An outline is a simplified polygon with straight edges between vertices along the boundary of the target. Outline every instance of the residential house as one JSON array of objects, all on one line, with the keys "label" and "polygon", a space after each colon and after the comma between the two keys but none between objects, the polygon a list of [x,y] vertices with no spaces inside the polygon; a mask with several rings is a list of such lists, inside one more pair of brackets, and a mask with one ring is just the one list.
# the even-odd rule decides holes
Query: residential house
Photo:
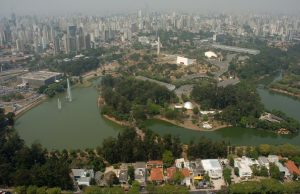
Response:
[{"label": "residential house", "polygon": [[286,178],[290,176],[291,175],[288,169],[284,166],[278,161],[274,162],[274,163],[279,169],[280,173],[282,173],[282,175]]},{"label": "residential house", "polygon": [[90,186],[91,177],[81,177],[81,178],[77,180],[77,184],[80,185]]},{"label": "residential house", "polygon": [[148,161],[146,165],[147,170],[148,169],[157,168],[163,168],[163,161],[159,160],[150,160],[152,161]]},{"label": "residential house", "polygon": [[175,167],[178,168],[189,168],[189,161],[188,161],[183,158],[178,158],[180,159],[176,159],[175,162]]},{"label": "residential house", "polygon": [[90,182],[93,177],[94,179],[94,173],[93,169],[72,169],[72,173],[74,181],[76,181],[77,184],[80,185],[90,186]]},{"label": "residential house", "polygon": [[145,185],[146,181],[146,163],[144,162],[137,162],[134,164],[135,172],[135,180],[139,182],[141,186],[142,185]]},{"label": "residential house", "polygon": [[251,160],[252,159],[245,157],[241,157],[243,158],[235,158],[234,161],[234,167],[239,169],[239,177],[247,179],[252,177],[252,173],[253,173],[251,168],[249,167],[251,166],[255,163],[254,162],[250,162]]},{"label": "residential house", "polygon": [[267,168],[268,170],[269,168],[269,162],[268,158],[264,157],[265,156],[262,156],[258,157],[258,162],[260,166],[263,166]]},{"label": "residential house", "polygon": [[204,159],[206,160],[201,160],[202,165],[206,173],[208,173],[209,177],[213,179],[218,179],[222,177],[223,173],[222,167],[218,159]]},{"label": "residential house", "polygon": [[182,185],[190,186],[191,184],[191,174],[189,169],[185,168],[179,168],[179,169],[175,167],[169,167],[171,168],[167,168],[167,173],[166,180],[170,182],[172,182],[175,174],[177,171],[181,173],[182,174],[184,178],[181,182]]},{"label": "residential house", "polygon": [[155,182],[159,184],[163,183],[164,181],[163,168],[152,168],[150,174],[149,180],[153,182]]},{"label": "residential house", "polygon": [[119,178],[119,182],[122,184],[127,184],[128,182],[128,170],[127,169],[125,170],[120,170],[118,178]]},{"label": "residential house", "polygon": [[102,178],[103,180],[104,174],[104,173],[100,171],[97,171],[95,174],[95,180],[97,185],[103,186],[105,186],[101,184],[103,184]]},{"label": "residential house", "polygon": [[201,160],[202,159],[197,159],[194,161],[190,161],[189,165],[190,167],[191,172],[192,170],[193,178],[194,180],[198,180],[198,181],[202,180],[205,174],[205,171],[202,165]]},{"label": "residential house", "polygon": [[268,155],[268,159],[270,163],[274,163],[279,162],[279,157],[276,155]]},{"label": "residential house", "polygon": [[300,176],[300,170],[293,161],[289,160],[285,163],[286,168],[290,171],[289,172],[292,176],[295,175]]},{"label": "residential house", "polygon": [[117,177],[116,173],[113,171],[108,171],[104,173],[101,186],[110,186],[114,184],[114,177]]}]

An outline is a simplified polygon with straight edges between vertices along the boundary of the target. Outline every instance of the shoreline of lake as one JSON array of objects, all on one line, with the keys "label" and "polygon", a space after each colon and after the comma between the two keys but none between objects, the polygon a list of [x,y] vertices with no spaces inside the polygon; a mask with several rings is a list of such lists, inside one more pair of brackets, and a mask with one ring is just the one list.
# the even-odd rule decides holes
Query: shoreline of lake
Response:
[{"label": "shoreline of lake", "polygon": [[40,97],[33,102],[30,103],[24,107],[23,107],[19,110],[15,112],[15,117],[16,119],[20,117],[28,111],[29,111],[34,108],[36,107],[48,99],[47,96],[43,96],[41,97]]},{"label": "shoreline of lake", "polygon": [[232,127],[229,125],[223,125],[211,128],[212,129],[205,129],[197,126],[193,124],[194,125],[190,125],[190,123],[183,123],[183,124],[178,121],[172,120],[170,120],[160,115],[156,116],[153,119],[164,121],[174,125],[180,127],[191,130],[196,131],[206,132],[210,132],[218,130],[229,127]]},{"label": "shoreline of lake", "polygon": [[[175,126],[181,127],[189,130],[205,132],[209,132],[218,130],[224,128],[231,127],[231,125],[223,125],[211,128],[212,129],[205,129],[198,126],[194,124],[190,123],[180,123],[179,121],[171,120],[166,118],[161,115],[157,115],[150,119],[154,119],[164,121],[174,125]],[[112,116],[104,114],[103,117],[122,126],[133,126],[127,121],[123,121],[119,120]],[[97,100],[98,108],[101,109],[101,106],[105,103],[103,98],[100,95]]]},{"label": "shoreline of lake", "polygon": [[299,100],[300,100],[300,94],[296,94],[289,92],[285,90],[274,88],[269,88],[270,91],[276,93],[285,95],[289,97],[295,98]]},{"label": "shoreline of lake", "polygon": [[[94,87],[75,87],[72,92],[74,97],[72,103],[66,101],[62,101],[62,109],[58,111],[57,104],[57,99],[49,98],[39,105],[24,114],[16,120],[16,128],[20,135],[25,141],[28,146],[37,141],[49,149],[78,149],[93,148],[99,146],[105,138],[114,137],[123,129],[120,125],[103,117],[96,103],[99,98],[99,91]],[[161,120],[154,120],[148,119],[144,124],[147,128],[162,136],[166,134],[178,135],[183,142],[187,142],[198,139],[204,136],[214,141],[228,141],[235,145],[246,145],[273,144],[281,144],[288,143],[296,145],[300,145],[300,135],[295,136],[287,135],[282,136],[271,132],[260,130],[248,129],[237,127],[222,128],[214,131],[200,131],[183,128]],[[259,91],[262,101],[269,110],[276,109],[280,110],[300,121],[299,113],[300,107],[300,102],[284,95],[272,94],[265,88],[260,88]],[[57,95],[63,97],[64,94]]]}]

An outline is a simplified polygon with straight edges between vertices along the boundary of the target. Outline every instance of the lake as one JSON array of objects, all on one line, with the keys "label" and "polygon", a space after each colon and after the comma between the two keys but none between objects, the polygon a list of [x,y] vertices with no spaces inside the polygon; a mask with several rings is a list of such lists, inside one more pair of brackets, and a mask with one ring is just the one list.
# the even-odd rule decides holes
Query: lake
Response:
[{"label": "lake", "polygon": [[[54,98],[47,100],[29,111],[16,120],[16,128],[21,137],[28,145],[34,142],[38,142],[48,149],[71,149],[94,148],[101,145],[104,139],[110,137],[116,137],[118,133],[122,131],[121,127],[101,117],[100,113],[97,106],[98,91],[93,87],[83,88],[77,87],[72,90],[73,101],[68,103],[65,99],[65,95],[60,95]],[[273,144],[292,143],[290,144],[300,145],[300,135],[294,135],[280,136],[271,132],[253,129],[247,129],[235,127],[233,128],[226,128],[211,132],[200,132],[178,127],[162,121],[150,120],[145,122],[148,128],[161,135],[169,133],[180,136],[183,142],[187,142],[198,137],[204,136],[213,140],[224,140],[229,141],[233,144],[242,145],[256,145],[264,143]],[[258,88],[258,92],[267,109],[277,109],[282,111],[300,121],[300,101],[283,95],[271,93],[264,88]],[[58,110],[57,101],[58,97],[62,102],[62,109]]]},{"label": "lake", "polygon": [[[102,118],[97,107],[97,103],[98,93],[96,89],[92,87],[87,88],[76,88],[72,90],[73,101],[69,102],[65,99],[65,95],[60,95],[57,97],[47,100],[36,107],[30,110],[16,120],[15,127],[20,135],[26,142],[28,145],[34,142],[38,142],[48,149],[63,149],[94,148],[102,144],[103,139],[111,136],[115,137],[123,129],[118,125],[113,123]],[[59,97],[62,103],[62,109],[58,110],[57,99]]]}]

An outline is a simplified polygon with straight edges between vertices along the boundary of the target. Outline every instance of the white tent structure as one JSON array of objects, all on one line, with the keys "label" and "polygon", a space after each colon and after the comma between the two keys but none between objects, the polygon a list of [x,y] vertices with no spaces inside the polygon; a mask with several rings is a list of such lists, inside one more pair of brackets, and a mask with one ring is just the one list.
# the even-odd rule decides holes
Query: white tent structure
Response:
[{"label": "white tent structure", "polygon": [[217,54],[211,51],[207,51],[206,53],[205,51],[205,56],[210,59],[210,58],[214,58],[212,57],[217,58],[218,57]]}]

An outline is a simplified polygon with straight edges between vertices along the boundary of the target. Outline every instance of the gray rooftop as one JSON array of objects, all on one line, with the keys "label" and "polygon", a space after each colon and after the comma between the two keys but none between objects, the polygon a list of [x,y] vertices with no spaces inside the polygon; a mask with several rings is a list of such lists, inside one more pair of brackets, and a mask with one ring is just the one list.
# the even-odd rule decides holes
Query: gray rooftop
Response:
[{"label": "gray rooftop", "polygon": [[235,52],[244,53],[255,55],[259,54],[261,52],[258,50],[250,49],[237,47],[224,45],[213,44],[212,46],[215,48],[220,49],[231,51]]},{"label": "gray rooftop", "polygon": [[72,173],[74,177],[87,177],[87,175],[89,175],[88,177],[92,177],[92,178],[94,177],[94,173],[93,169],[72,169]]},{"label": "gray rooftop", "polygon": [[135,169],[135,179],[138,180],[145,181],[146,174],[146,170],[141,168],[137,169]]},{"label": "gray rooftop", "polygon": [[91,178],[92,177],[82,177],[78,179],[77,182],[90,182]]},{"label": "gray rooftop", "polygon": [[121,170],[119,174],[119,178],[120,182],[127,182],[128,180],[128,174],[127,170]]},{"label": "gray rooftop", "polygon": [[137,79],[144,81],[148,81],[159,84],[160,85],[165,87],[169,90],[171,91],[175,90],[176,86],[171,84],[159,81],[152,79],[142,76],[136,76],[136,80]]},{"label": "gray rooftop", "polygon": [[84,172],[84,169],[72,169],[72,172],[73,176],[78,177],[79,177],[83,176]]},{"label": "gray rooftop", "polygon": [[26,74],[21,76],[22,79],[29,79],[42,80],[46,80],[53,77],[58,76],[59,76],[62,74],[57,72],[42,71],[38,71],[36,72],[30,72]]},{"label": "gray rooftop", "polygon": [[268,158],[264,157],[265,156],[260,156],[259,158],[258,156],[258,161],[261,165],[263,163],[264,164],[268,164],[269,162]]},{"label": "gray rooftop", "polygon": [[134,165],[134,167],[135,169],[140,168],[146,168],[146,162],[136,162]]}]

